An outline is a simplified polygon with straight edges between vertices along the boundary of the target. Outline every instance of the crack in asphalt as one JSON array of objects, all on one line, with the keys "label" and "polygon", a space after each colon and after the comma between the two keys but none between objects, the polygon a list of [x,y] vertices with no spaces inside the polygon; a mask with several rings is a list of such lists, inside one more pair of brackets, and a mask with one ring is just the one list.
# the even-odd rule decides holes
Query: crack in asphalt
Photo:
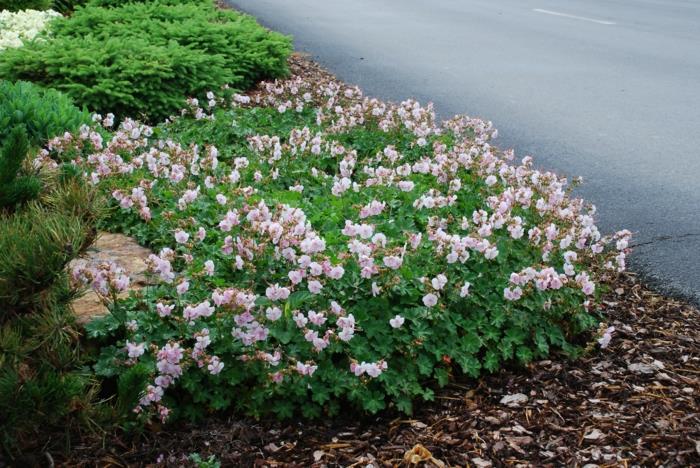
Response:
[{"label": "crack in asphalt", "polygon": [[683,239],[689,237],[693,237],[700,236],[700,233],[689,233],[673,236],[670,235],[654,237],[651,241],[635,244],[631,244],[630,247],[631,249],[638,247],[648,245],[662,241],[673,240],[678,240]]}]

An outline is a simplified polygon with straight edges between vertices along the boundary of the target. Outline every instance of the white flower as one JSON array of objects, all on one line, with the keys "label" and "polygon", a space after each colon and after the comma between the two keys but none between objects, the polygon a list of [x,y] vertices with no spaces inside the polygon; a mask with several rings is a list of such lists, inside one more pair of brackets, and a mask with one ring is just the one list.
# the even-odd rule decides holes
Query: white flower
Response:
[{"label": "white flower", "polygon": [[189,234],[179,229],[175,232],[174,236],[177,243],[183,244],[187,242],[189,238]]},{"label": "white flower", "polygon": [[14,13],[3,9],[0,13],[0,51],[9,48],[14,48],[21,47],[25,41],[29,41],[35,38],[40,32],[44,30],[50,21],[62,15],[54,11],[50,10],[45,11],[25,10]]},{"label": "white flower", "polygon": [[429,293],[430,294],[426,294],[423,298],[423,301],[424,305],[428,307],[432,307],[436,305],[438,300],[437,296],[435,294]]},{"label": "white flower", "polygon": [[405,322],[405,318],[400,315],[397,315],[389,321],[391,326],[396,329],[400,328],[404,323]]}]

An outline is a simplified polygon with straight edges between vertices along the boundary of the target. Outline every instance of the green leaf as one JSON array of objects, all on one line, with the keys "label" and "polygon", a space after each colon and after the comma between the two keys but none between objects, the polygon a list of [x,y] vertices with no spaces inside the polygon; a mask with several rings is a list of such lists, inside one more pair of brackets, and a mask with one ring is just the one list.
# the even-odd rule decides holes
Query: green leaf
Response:
[{"label": "green leaf", "polygon": [[483,363],[483,367],[490,372],[494,372],[498,370],[500,366],[500,359],[498,353],[491,350],[486,352]]},{"label": "green leaf", "polygon": [[518,359],[521,363],[526,364],[532,361],[533,357],[533,354],[529,347],[523,346],[518,346],[516,353],[516,355]]},{"label": "green leaf", "polygon": [[436,379],[437,379],[438,383],[439,386],[443,387],[449,383],[449,375],[448,371],[444,368],[436,368],[433,374]]},{"label": "green leaf", "polygon": [[434,361],[427,355],[422,353],[417,356],[416,362],[418,366],[419,373],[422,375],[428,376],[432,373],[434,365]]},{"label": "green leaf", "polygon": [[287,300],[288,307],[292,310],[297,309],[304,303],[312,299],[315,296],[310,291],[302,290],[301,291],[297,291],[291,294]]},{"label": "green leaf", "polygon": [[480,371],[481,365],[478,359],[472,355],[461,355],[456,358],[457,362],[460,366],[463,372],[468,375],[472,377],[478,377]]}]

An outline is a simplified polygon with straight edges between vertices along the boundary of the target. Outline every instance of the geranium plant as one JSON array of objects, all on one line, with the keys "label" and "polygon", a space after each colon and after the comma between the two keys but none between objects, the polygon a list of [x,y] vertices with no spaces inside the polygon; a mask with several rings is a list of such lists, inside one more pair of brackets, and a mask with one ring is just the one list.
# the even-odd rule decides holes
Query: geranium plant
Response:
[{"label": "geranium plant", "polygon": [[310,83],[297,79],[263,84],[253,96],[208,94],[206,103],[193,100],[183,115],[155,129],[126,119],[104,145],[87,129],[76,137],[54,139],[40,157],[68,157],[112,197],[116,210],[107,227],[132,234],[156,251],[149,259],[152,285],[118,304],[123,321],[110,316],[89,325],[90,334],[106,343],[96,370],[104,376],[116,376],[131,393],[135,410],[143,414],[196,416],[231,407],[249,414],[288,417],[300,411],[307,416],[338,413],[345,403],[373,413],[390,405],[410,414],[415,398],[432,399],[434,384],[445,385],[453,374],[480,375],[512,362],[525,363],[548,355],[553,348],[576,355],[583,333],[598,326],[597,299],[601,272],[624,269],[629,231],[603,238],[593,222],[594,209],[570,195],[566,179],[534,169],[529,157],[515,164],[513,152],[501,152],[490,143],[497,133],[490,122],[460,116],[439,125],[431,108],[408,100],[396,106],[363,96],[358,89],[333,82]]}]

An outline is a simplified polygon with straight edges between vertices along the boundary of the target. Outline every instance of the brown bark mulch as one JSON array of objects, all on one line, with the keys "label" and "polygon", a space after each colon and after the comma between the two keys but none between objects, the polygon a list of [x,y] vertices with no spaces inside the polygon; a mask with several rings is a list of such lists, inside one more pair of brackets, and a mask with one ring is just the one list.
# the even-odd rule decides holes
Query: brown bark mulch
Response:
[{"label": "brown bark mulch", "polygon": [[[608,349],[595,351],[574,362],[557,356],[519,369],[506,370],[480,379],[455,383],[437,392],[436,402],[419,405],[413,418],[391,414],[363,420],[352,415],[333,421],[297,421],[292,423],[216,417],[198,425],[182,425],[159,432],[148,432],[135,440],[112,434],[103,439],[86,440],[72,447],[70,459],[55,458],[58,466],[187,466],[189,454],[198,453],[205,459],[213,453],[224,466],[314,467],[335,466],[456,466],[605,466],[700,466],[700,421],[698,394],[700,390],[700,351],[699,310],[687,304],[655,294],[643,286],[632,273],[619,277],[614,290],[607,294],[603,303],[610,322],[617,330]],[[332,75],[298,54],[291,59],[292,72],[319,81],[329,79]]]}]

